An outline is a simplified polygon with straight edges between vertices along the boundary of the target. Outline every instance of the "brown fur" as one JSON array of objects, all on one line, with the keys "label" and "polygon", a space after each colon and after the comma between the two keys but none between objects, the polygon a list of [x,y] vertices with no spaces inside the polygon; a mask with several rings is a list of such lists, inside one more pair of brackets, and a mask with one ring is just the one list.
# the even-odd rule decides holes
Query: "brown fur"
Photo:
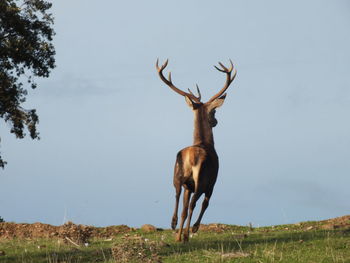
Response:
[{"label": "brown fur", "polygon": [[[176,191],[176,201],[174,214],[172,220],[172,228],[175,229],[177,224],[178,219],[177,215],[178,211],[178,203],[182,187],[185,188],[183,210],[181,217],[180,228],[177,235],[176,240],[181,241],[182,230],[187,217],[187,225],[183,237],[184,242],[188,241],[190,224],[193,211],[196,205],[196,202],[204,192],[205,196],[199,217],[192,229],[193,233],[197,231],[204,213],[208,205],[216,180],[219,166],[218,157],[215,150],[212,132],[212,128],[209,121],[209,113],[203,103],[200,106],[193,109],[195,115],[194,134],[194,145],[183,149],[178,154],[176,160],[174,174],[174,184]],[[190,198],[193,193],[192,200]]]},{"label": "brown fur", "polygon": [[236,69],[232,77],[233,65],[230,59],[231,66],[229,69],[219,62],[220,68],[214,67],[220,71],[226,73],[226,82],[223,88],[206,103],[201,102],[201,94],[197,85],[198,96],[196,96],[189,90],[189,94],[177,88],[171,81],[171,74],[169,73],[168,79],[164,77],[163,72],[168,63],[168,60],[159,68],[157,59],[156,67],[160,77],[163,82],[180,95],[185,96],[187,104],[191,107],[194,113],[194,140],[193,145],[183,149],[177,154],[174,172],[174,179],[173,181],[176,192],[175,200],[176,199],[174,212],[171,223],[172,229],[175,229],[178,221],[178,212],[179,200],[181,193],[183,187],[184,191],[183,204],[180,226],[176,236],[176,240],[181,242],[184,224],[187,218],[187,224],[183,236],[183,241],[187,242],[189,238],[189,230],[193,211],[197,201],[203,193],[205,196],[199,216],[192,228],[193,233],[197,232],[204,213],[208,206],[218,174],[219,162],[217,154],[214,147],[214,142],[212,130],[217,124],[215,117],[216,108],[220,107],[223,103],[226,97],[225,92],[236,76]]}]

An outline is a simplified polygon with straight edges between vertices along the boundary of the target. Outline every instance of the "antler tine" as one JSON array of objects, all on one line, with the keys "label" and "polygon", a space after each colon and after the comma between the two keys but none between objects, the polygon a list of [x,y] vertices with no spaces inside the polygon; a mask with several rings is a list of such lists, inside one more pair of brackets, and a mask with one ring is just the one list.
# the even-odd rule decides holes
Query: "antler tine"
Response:
[{"label": "antler tine", "polygon": [[225,70],[223,71],[227,71],[225,72],[230,71],[220,62],[218,62],[220,66]]},{"label": "antler tine", "polygon": [[177,93],[183,96],[186,96],[193,100],[195,102],[199,103],[201,98],[200,95],[197,97],[190,91],[190,93],[187,93],[177,88],[172,82],[171,76],[171,72],[168,73],[168,79],[163,75],[163,71],[166,67],[168,64],[168,58],[165,62],[160,68],[159,65],[159,59],[157,59],[156,64],[156,68],[161,79],[164,83]]},{"label": "antler tine", "polygon": [[194,96],[195,96],[189,88],[188,89],[189,93]]},{"label": "antler tine", "polygon": [[158,64],[159,62],[159,58],[157,58],[156,65],[156,67],[158,71],[159,72],[163,70],[164,70],[164,69],[168,64],[168,59],[166,60],[164,64],[163,64],[160,68]]},{"label": "antler tine", "polygon": [[[217,70],[221,72],[226,73],[226,82],[223,88],[208,101],[208,103],[209,103],[221,96],[227,89],[233,81],[234,80],[237,73],[237,71],[234,67],[232,62],[230,58],[230,67],[229,69],[220,62],[218,62],[221,67],[221,68],[214,66]],[[231,74],[233,70],[234,71],[233,75],[231,78]]]},{"label": "antler tine", "polygon": [[189,93],[195,97],[200,101],[201,99],[201,94],[197,83],[196,85],[198,96],[195,96],[189,88],[188,89]]},{"label": "antler tine", "polygon": [[159,67],[158,62],[159,64],[159,58],[157,58],[156,63],[156,65],[155,65],[158,72]]},{"label": "antler tine", "polygon": [[224,73],[227,73],[232,72],[233,68],[233,64],[231,59],[229,60],[230,62],[230,69],[229,69],[220,62],[217,63],[223,68],[221,69],[214,65],[215,68],[220,71]]},{"label": "antler tine", "polygon": [[198,99],[201,100],[201,94],[197,83],[196,86],[198,95]]},{"label": "antler tine", "polygon": [[228,71],[232,71],[234,67],[233,64],[232,60],[230,59],[229,58],[230,64],[230,70]]},{"label": "antler tine", "polygon": [[168,79],[171,83],[172,82],[171,77],[171,72],[169,71],[168,75]]},{"label": "antler tine", "polygon": [[221,69],[214,65],[215,68],[219,71],[225,73],[225,71]]}]

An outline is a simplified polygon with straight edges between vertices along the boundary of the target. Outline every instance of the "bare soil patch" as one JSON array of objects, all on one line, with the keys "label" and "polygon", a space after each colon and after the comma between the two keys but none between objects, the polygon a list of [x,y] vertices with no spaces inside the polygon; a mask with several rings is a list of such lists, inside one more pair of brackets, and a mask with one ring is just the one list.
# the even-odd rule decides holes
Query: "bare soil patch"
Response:
[{"label": "bare soil patch", "polygon": [[[0,225],[0,239],[25,239],[48,238],[57,238],[65,240],[68,238],[77,243],[80,244],[86,243],[89,238],[111,238],[117,235],[128,233],[134,229],[125,225],[121,225],[104,227],[98,227],[76,224],[68,222],[60,226],[56,226],[40,223],[26,224],[28,223],[20,223],[2,222]],[[308,227],[311,229],[350,229],[350,215],[329,219],[317,222],[314,226]],[[199,230],[205,232],[221,233],[229,230],[231,226],[223,224],[216,224],[201,224]],[[151,232],[161,230],[151,225],[144,225],[142,229],[146,232]]]},{"label": "bare soil patch", "polygon": [[57,238],[62,239],[66,242],[72,241],[80,245],[86,243],[91,238],[110,238],[116,235],[128,233],[132,229],[125,225],[102,227],[97,227],[89,226],[68,222],[60,226],[55,226],[47,224],[40,223],[26,224],[21,224],[6,222],[0,224],[0,239],[25,239],[48,238]]},{"label": "bare soil patch", "polygon": [[350,229],[350,215],[345,215],[347,216],[343,216],[326,220],[320,221],[321,225],[322,224],[321,228],[324,229],[330,229],[328,230],[335,229]]},{"label": "bare soil patch", "polygon": [[162,261],[159,253],[161,249],[165,244],[159,242],[151,241],[142,237],[137,235],[133,236],[125,235],[123,238],[123,242],[115,245],[112,249],[112,255],[116,262],[134,262],[147,263],[145,262],[154,263],[161,263]]},{"label": "bare soil patch", "polygon": [[220,233],[227,231],[229,228],[229,226],[224,224],[213,223],[211,224],[201,224],[199,228],[199,231],[207,232],[211,232]]}]

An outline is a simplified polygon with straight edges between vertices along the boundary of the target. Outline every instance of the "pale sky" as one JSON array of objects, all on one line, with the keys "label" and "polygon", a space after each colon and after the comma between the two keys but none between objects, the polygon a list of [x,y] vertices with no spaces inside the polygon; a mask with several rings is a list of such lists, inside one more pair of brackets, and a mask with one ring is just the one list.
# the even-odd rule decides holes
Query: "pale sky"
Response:
[{"label": "pale sky", "polygon": [[[251,223],[255,226],[290,223],[309,220],[318,220],[349,214],[350,152],[350,30],[350,2],[346,0],[282,1],[278,0],[170,1],[55,0],[52,11],[55,17],[55,41],[57,66],[50,78],[39,82],[39,87],[30,93],[25,107],[38,109],[41,141],[16,140],[3,121],[0,127],[2,156],[9,164],[0,173],[0,216],[9,221],[33,223],[40,222],[58,225],[68,221],[99,226],[124,224],[136,227],[146,223],[169,228],[174,205],[173,170],[176,153],[192,143],[193,117],[183,98],[164,85],[158,77],[154,65],[157,58],[163,61],[168,57],[174,84],[186,91],[198,82],[204,102],[221,88],[226,77],[212,67],[220,60],[226,65],[231,58],[238,70],[236,79],[229,89],[225,103],[217,112],[218,125],[214,129],[215,144],[220,160],[219,176],[210,204],[202,221],[244,225]],[[198,205],[192,222],[196,219],[200,205]]]}]

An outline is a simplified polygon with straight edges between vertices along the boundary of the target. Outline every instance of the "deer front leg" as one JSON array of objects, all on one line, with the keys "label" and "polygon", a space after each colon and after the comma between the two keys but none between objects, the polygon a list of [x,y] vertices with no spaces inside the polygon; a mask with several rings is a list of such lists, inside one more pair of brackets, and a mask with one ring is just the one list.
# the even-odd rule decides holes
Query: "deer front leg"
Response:
[{"label": "deer front leg", "polygon": [[175,200],[176,198],[174,213],[172,219],[171,226],[173,230],[175,230],[178,220],[178,208],[179,200],[181,193],[181,187],[180,183],[176,184],[175,183],[176,193]]},{"label": "deer front leg", "polygon": [[190,190],[186,189],[185,190],[183,200],[183,210],[182,212],[180,226],[176,237],[176,241],[181,241],[181,237],[184,223],[187,217],[188,211],[189,202],[191,194]]},{"label": "deer front leg", "polygon": [[210,196],[211,198],[211,192],[210,194],[206,194],[202,204],[202,206],[199,216],[197,220],[193,226],[192,228],[192,232],[195,233],[198,231],[200,224],[202,218],[204,213],[207,208],[209,204]]}]

